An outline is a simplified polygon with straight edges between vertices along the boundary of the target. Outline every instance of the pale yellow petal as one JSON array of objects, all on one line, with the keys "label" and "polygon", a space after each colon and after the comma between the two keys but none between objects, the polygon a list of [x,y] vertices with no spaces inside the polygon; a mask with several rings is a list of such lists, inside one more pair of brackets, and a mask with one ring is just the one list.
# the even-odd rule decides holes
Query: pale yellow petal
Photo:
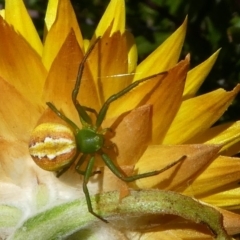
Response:
[{"label": "pale yellow petal", "polygon": [[187,99],[194,96],[205,79],[211,70],[219,54],[220,50],[217,50],[214,54],[205,61],[194,68],[188,72],[183,97],[185,99]]},{"label": "pale yellow petal", "polygon": [[187,100],[183,102],[174,120],[163,141],[164,144],[177,144],[185,142],[197,135],[203,132],[216,122],[226,110],[233,100],[238,93],[240,88],[240,85],[233,90],[227,93],[224,89],[219,89],[209,93]]},{"label": "pale yellow petal", "polygon": [[81,49],[83,49],[83,40],[82,36],[74,11],[70,2],[70,0],[59,0],[57,11],[57,15],[55,21],[48,32],[44,45],[43,52],[42,60],[46,68],[49,69],[51,65],[63,44],[66,39],[67,35],[70,33],[71,29],[73,29]]},{"label": "pale yellow petal", "polygon": [[36,52],[41,56],[42,54],[42,43],[39,36],[37,31],[28,13],[22,0],[8,0],[6,1],[5,2],[5,20],[11,25],[13,25],[15,30],[20,33]]},{"label": "pale yellow petal", "polygon": [[23,141],[28,142],[30,134],[36,123],[40,115],[35,106],[24,97],[16,90],[14,86],[11,85],[5,81],[0,77],[0,87],[1,91],[0,98],[0,137],[8,141],[12,141],[16,139],[19,141]]},{"label": "pale yellow petal", "polygon": [[209,164],[216,155],[220,147],[219,146],[199,145],[178,145],[174,146],[156,145],[149,146],[135,166],[135,169],[140,173],[148,172],[153,171],[160,170],[179,159],[186,154],[187,158],[186,159],[162,173],[156,176],[137,180],[136,185],[140,188],[146,188],[157,187],[161,189],[165,189],[181,191],[183,189],[188,186],[188,180],[192,178],[192,176]]},{"label": "pale yellow petal", "polygon": [[221,192],[232,187],[236,187],[239,180],[240,172],[240,161],[238,158],[234,158],[228,157],[220,156],[212,162],[207,168],[192,181],[189,182],[189,186],[183,191],[184,194],[195,197],[200,198],[204,196],[211,196],[215,192]]},{"label": "pale yellow petal", "polygon": [[[30,181],[32,180],[29,175],[31,175],[31,171],[28,169],[34,164],[28,152],[28,144],[21,139],[9,140],[4,139],[0,139],[0,154],[1,164],[0,173],[1,171],[0,178],[1,179],[0,186],[1,190],[0,195],[0,199],[5,200],[7,199],[10,204],[14,200],[16,197],[18,202],[19,198],[19,193],[24,194],[22,188],[21,189],[16,196],[15,190],[17,190],[17,187],[13,192],[10,186],[13,182],[16,187],[22,185],[26,178]],[[28,185],[29,187],[29,183],[25,182],[25,186]],[[13,195],[15,197],[12,199]],[[34,182],[35,178],[33,181]],[[10,199],[9,197],[10,194]]]},{"label": "pale yellow petal", "polygon": [[15,32],[12,27],[7,24],[1,17],[0,20],[0,30],[1,34],[0,41],[0,76],[4,79],[10,83],[27,99],[35,104],[41,104],[41,98],[44,82],[47,74],[46,70],[43,65],[40,57],[32,47],[27,43],[23,37]]},{"label": "pale yellow petal", "polygon": [[142,62],[137,66],[136,70],[136,74],[134,78],[134,81],[151,75],[159,72],[167,70],[173,67],[177,62],[179,58],[184,40],[186,32],[187,22],[187,18],[180,27],[166,40],[152,53]]},{"label": "pale yellow petal", "polygon": [[99,23],[96,30],[95,31],[95,37],[102,36],[103,36],[109,27],[110,26],[112,25],[110,33],[109,37],[110,36],[115,32],[119,32],[122,34],[125,30],[125,4],[124,0],[111,0],[108,6]]}]

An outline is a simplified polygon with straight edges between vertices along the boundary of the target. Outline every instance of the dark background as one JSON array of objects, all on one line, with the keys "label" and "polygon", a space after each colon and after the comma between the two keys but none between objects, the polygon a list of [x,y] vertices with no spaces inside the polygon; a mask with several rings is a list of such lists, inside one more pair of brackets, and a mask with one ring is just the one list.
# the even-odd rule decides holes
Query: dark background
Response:
[{"label": "dark background", "polygon": [[[172,33],[181,25],[187,14],[189,20],[187,34],[182,54],[182,59],[187,53],[191,53],[191,68],[197,65],[206,59],[219,48],[222,48],[218,59],[210,74],[201,88],[199,94],[211,91],[220,87],[230,90],[239,82],[240,76],[240,13],[240,0],[200,0],[202,1],[190,0],[126,0],[127,24],[127,29],[133,33],[136,39],[139,55],[139,61],[141,61]],[[71,0],[73,6],[77,15],[84,38],[91,38],[92,34],[110,0]],[[44,18],[47,0],[24,0],[27,6],[36,26],[39,30],[41,36],[44,23]],[[238,96],[232,105],[225,114],[221,121],[237,120],[240,119],[240,96]],[[4,1],[0,0],[0,4],[4,5]]]}]

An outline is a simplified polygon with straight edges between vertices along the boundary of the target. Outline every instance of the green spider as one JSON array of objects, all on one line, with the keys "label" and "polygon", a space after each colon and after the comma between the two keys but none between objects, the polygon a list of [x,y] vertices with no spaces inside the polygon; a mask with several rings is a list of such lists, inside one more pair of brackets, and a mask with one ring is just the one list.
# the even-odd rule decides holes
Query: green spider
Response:
[{"label": "green spider", "polygon": [[[29,150],[31,156],[38,166],[45,170],[57,172],[57,177],[59,177],[70,168],[73,163],[79,158],[75,167],[76,171],[81,175],[83,175],[83,187],[89,212],[98,218],[107,223],[108,221],[93,211],[93,209],[87,184],[91,176],[102,173],[99,171],[93,171],[95,159],[95,154],[99,154],[106,165],[117,177],[126,182],[131,182],[138,179],[153,176],[165,171],[183,160],[186,157],[184,156],[160,170],[130,176],[126,176],[115,164],[103,150],[105,134],[108,129],[100,129],[109,107],[111,103],[130,91],[141,83],[154,77],[160,75],[167,74],[167,72],[162,72],[142,79],[134,82],[119,92],[109,97],[97,114],[95,110],[81,105],[77,99],[78,95],[84,68],[84,64],[100,38],[97,38],[93,45],[89,48],[80,64],[76,81],[75,86],[72,92],[72,101],[79,115],[82,125],[81,129],[73,122],[56,108],[52,103],[47,102],[48,107],[71,127],[69,129],[67,126],[55,123],[43,123],[39,125],[34,129],[30,139]],[[90,154],[90,157],[85,171],[80,170],[80,168]],[[93,124],[88,112],[92,112],[96,114],[96,122]],[[82,152],[82,157],[78,157]]]}]

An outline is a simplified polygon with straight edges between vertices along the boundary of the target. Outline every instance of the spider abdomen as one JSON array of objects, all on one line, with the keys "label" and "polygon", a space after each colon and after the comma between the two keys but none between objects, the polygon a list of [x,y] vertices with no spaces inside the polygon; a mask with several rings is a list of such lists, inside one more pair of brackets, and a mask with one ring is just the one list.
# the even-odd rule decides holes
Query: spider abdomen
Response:
[{"label": "spider abdomen", "polygon": [[94,130],[90,129],[81,129],[76,135],[76,140],[79,151],[83,153],[88,154],[94,153],[96,152],[103,147],[104,141],[104,136],[101,134],[96,133]]},{"label": "spider abdomen", "polygon": [[29,145],[29,151],[31,156],[37,165],[41,167],[42,169],[50,171],[55,171],[60,169],[64,167],[69,164],[76,154],[77,149],[76,148],[75,137],[73,133],[70,128],[64,125],[55,123],[42,123],[35,128],[31,135]]}]

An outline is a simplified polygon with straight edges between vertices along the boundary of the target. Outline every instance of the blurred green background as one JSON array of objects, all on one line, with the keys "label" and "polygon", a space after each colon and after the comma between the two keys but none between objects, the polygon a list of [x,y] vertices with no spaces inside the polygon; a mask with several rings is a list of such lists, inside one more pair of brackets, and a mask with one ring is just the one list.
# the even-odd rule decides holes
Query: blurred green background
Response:
[{"label": "blurred green background", "polygon": [[[191,68],[202,62],[218,49],[222,48],[218,59],[214,67],[198,93],[204,93],[221,87],[230,90],[239,82],[240,76],[240,0],[200,0],[202,1],[190,0],[126,0],[127,22],[127,29],[133,33],[136,39],[139,53],[139,61],[141,61],[172,33],[181,25],[187,14],[189,20],[187,34],[181,58],[183,58],[187,53],[191,53]],[[110,0],[71,0],[85,38],[90,38],[109,1]],[[36,25],[41,35],[43,30],[45,10],[48,0],[24,0]],[[236,120],[240,119],[240,95],[237,98],[221,120],[222,121]],[[0,4],[4,5],[4,0],[0,0]]]}]

